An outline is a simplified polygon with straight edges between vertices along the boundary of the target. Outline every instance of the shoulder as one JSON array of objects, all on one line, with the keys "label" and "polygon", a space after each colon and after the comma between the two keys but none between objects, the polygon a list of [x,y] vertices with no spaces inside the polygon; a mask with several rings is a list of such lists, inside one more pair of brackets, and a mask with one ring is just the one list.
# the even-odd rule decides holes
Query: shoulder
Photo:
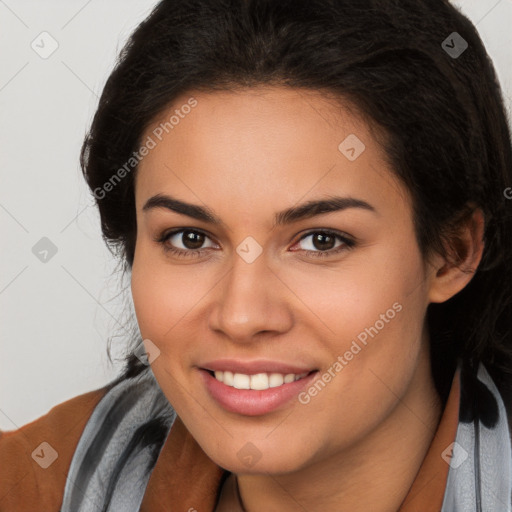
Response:
[{"label": "shoulder", "polygon": [[86,424],[97,404],[112,386],[111,383],[103,387],[77,396],[55,406],[48,413],[16,430],[0,432],[0,512],[14,511],[21,512],[37,510],[58,511],[61,504],[68,470],[76,447]]}]

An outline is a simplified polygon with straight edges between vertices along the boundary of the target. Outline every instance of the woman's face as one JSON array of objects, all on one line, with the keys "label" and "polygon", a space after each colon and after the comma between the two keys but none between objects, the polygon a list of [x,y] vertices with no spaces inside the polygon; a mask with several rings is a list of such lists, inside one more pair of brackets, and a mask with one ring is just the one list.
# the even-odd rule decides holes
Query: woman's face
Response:
[{"label": "woman's face", "polygon": [[[137,239],[132,275],[132,292],[138,323],[150,355],[153,371],[165,395],[203,450],[220,466],[237,473],[277,473],[293,471],[339,454],[355,453],[362,442],[411,422],[416,405],[429,399],[432,389],[424,318],[429,299],[430,279],[416,243],[409,194],[395,179],[370,129],[362,120],[312,91],[277,88],[260,88],[234,92],[186,94],[147,129],[142,139],[149,149],[139,165],[136,178]],[[226,383],[218,381],[208,370],[222,370]],[[154,201],[156,195],[169,200]]]}]

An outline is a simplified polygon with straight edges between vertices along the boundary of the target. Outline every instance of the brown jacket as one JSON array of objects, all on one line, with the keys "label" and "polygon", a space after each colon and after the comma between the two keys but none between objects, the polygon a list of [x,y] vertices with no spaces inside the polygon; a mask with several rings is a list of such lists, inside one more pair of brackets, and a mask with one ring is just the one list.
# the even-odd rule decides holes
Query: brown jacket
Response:
[{"label": "brown jacket", "polygon": [[[103,395],[110,389],[110,385],[72,398],[54,407],[43,416],[17,430],[0,433],[0,512],[60,512],[67,475],[74,452],[87,421]],[[177,416],[149,479],[140,510],[144,512],[164,512],[196,510],[200,512],[212,512],[215,508],[223,479],[227,472],[210,460]],[[454,377],[454,385],[438,429],[426,457],[400,512],[440,512],[449,465],[439,456],[455,438],[458,420],[459,388],[459,379]]]}]

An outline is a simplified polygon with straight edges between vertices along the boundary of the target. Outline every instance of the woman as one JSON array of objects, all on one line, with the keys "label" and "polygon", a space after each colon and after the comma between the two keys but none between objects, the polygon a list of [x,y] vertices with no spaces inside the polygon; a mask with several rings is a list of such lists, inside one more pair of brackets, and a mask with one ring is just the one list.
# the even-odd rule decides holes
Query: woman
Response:
[{"label": "woman", "polygon": [[491,62],[472,24],[446,1],[246,0],[163,0],[132,35],[106,85],[80,157],[84,175],[98,205],[104,239],[126,264],[140,337],[130,351],[125,372],[107,386],[61,404],[44,417],[0,439],[5,464],[0,510],[121,511],[187,510],[192,511],[465,511],[510,510],[512,487],[510,436],[512,347],[512,223],[507,192],[512,183],[511,143],[500,88]]}]

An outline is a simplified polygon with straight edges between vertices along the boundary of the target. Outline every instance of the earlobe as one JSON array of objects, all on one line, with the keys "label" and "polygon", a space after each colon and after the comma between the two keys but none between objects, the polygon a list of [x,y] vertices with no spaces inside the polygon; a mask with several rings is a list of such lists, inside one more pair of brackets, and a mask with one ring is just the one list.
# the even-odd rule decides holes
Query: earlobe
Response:
[{"label": "earlobe", "polygon": [[481,209],[477,207],[463,223],[458,234],[453,237],[448,248],[446,257],[438,256],[435,261],[429,291],[429,302],[438,303],[445,302],[463,289],[472,279],[481,260],[484,248],[483,238],[485,225],[484,215]]}]

